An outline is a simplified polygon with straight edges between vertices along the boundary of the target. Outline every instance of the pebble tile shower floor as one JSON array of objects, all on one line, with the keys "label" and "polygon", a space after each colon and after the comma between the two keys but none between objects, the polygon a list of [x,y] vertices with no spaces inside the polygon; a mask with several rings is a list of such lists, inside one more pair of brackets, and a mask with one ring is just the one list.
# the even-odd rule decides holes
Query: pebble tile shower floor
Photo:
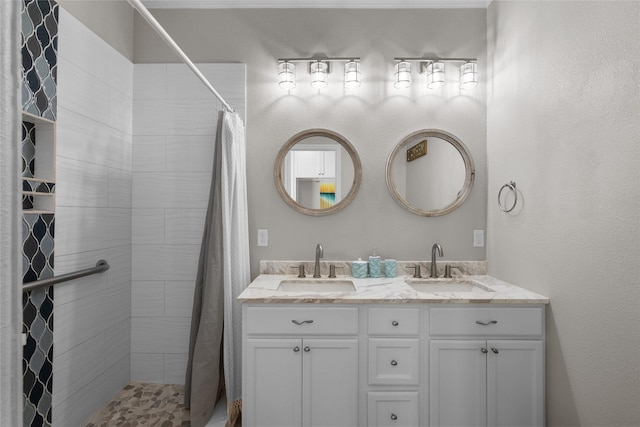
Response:
[{"label": "pebble tile shower floor", "polygon": [[189,411],[183,405],[184,385],[173,385],[149,383],[131,382],[103,408],[85,423],[83,427],[122,427],[145,426],[172,427],[190,427]]}]

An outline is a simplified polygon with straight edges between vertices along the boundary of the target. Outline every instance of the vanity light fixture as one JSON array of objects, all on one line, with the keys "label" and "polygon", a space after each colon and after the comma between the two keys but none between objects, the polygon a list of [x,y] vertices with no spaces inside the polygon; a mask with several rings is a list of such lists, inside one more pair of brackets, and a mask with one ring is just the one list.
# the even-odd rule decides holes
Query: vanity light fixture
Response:
[{"label": "vanity light fixture", "polygon": [[281,62],[279,65],[279,86],[284,89],[289,90],[295,88],[296,84],[295,77],[295,64],[288,62]]},{"label": "vanity light fixture", "polygon": [[325,62],[319,60],[309,63],[309,72],[311,76],[311,86],[316,89],[322,89],[328,87],[328,79],[329,65]]},{"label": "vanity light fixture", "polygon": [[460,85],[462,89],[471,88],[477,86],[478,80],[477,62],[465,62],[460,68]]},{"label": "vanity light fixture", "polygon": [[427,82],[427,88],[432,89],[436,89],[444,86],[445,82],[445,64],[439,61],[435,61],[427,64],[423,69],[426,74]]},{"label": "vanity light fixture", "polygon": [[345,64],[344,71],[344,83],[346,89],[351,89],[355,88],[360,87],[361,83],[360,78],[361,74],[358,61],[350,61]]},{"label": "vanity light fixture", "polygon": [[407,88],[411,86],[411,63],[407,61],[400,61],[395,64],[394,78],[394,82],[393,84],[395,88],[400,89]]},{"label": "vanity light fixture", "polygon": [[419,64],[420,74],[426,74],[427,88],[432,89],[436,89],[441,87],[446,83],[445,72],[445,63],[463,63],[460,67],[460,88],[465,89],[476,86],[478,81],[477,58],[395,58],[394,87],[399,88],[405,88],[411,86],[411,63],[415,62]]},{"label": "vanity light fixture", "polygon": [[279,86],[285,89],[289,90],[294,88],[296,84],[295,67],[295,63],[303,63],[307,64],[310,77],[310,84],[313,88],[322,89],[328,87],[328,76],[331,72],[332,67],[332,63],[339,62],[345,63],[344,70],[344,82],[345,88],[350,89],[359,87],[361,83],[360,58],[355,57],[339,58],[316,58],[282,58],[278,59],[279,69]]}]

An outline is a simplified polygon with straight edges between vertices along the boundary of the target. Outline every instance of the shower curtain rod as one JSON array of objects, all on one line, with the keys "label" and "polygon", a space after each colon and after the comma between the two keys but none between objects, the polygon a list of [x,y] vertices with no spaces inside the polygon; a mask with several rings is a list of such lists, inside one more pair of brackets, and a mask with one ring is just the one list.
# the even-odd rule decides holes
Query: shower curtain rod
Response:
[{"label": "shower curtain rod", "polygon": [[139,13],[177,54],[182,60],[196,75],[215,96],[222,104],[227,111],[232,112],[236,112],[224,99],[190,59],[148,10],[144,5],[141,0],[127,0],[130,5]]}]

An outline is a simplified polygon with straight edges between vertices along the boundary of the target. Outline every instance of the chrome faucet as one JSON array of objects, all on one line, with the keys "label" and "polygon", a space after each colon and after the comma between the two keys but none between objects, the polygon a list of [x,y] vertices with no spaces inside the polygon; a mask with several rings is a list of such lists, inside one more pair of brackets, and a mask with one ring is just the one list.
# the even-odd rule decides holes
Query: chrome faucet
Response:
[{"label": "chrome faucet", "polygon": [[433,278],[437,278],[438,276],[437,268],[436,263],[436,249],[438,252],[440,257],[443,257],[443,251],[442,246],[438,243],[437,243],[433,245],[432,249],[431,264],[431,268],[430,277]]},{"label": "chrome faucet", "polygon": [[320,260],[323,256],[323,248],[321,244],[317,244],[316,249],[315,264],[313,278],[319,278],[321,277],[320,272]]}]

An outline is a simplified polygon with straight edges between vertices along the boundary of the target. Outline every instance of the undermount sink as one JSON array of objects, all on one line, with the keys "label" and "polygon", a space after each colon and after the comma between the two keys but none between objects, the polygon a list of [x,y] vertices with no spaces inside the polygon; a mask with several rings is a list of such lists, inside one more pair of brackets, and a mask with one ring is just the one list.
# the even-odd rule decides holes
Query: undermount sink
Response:
[{"label": "undermount sink", "polygon": [[340,292],[353,292],[356,290],[353,282],[349,280],[321,279],[289,279],[287,280],[282,280],[279,285],[278,290],[285,292],[306,292],[321,293],[325,292],[329,293]]},{"label": "undermount sink", "polygon": [[453,292],[457,293],[462,292],[466,293],[475,292],[494,292],[494,291],[472,280],[459,278],[444,279],[434,278],[426,278],[422,279],[408,279],[404,281],[417,292],[433,293],[436,292]]}]

